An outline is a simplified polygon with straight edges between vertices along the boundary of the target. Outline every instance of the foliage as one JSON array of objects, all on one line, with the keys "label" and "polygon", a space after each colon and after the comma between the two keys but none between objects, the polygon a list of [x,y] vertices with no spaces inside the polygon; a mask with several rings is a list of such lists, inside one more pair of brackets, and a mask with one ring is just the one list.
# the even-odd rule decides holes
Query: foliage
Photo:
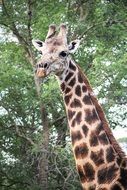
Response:
[{"label": "foliage", "polygon": [[119,141],[119,142],[123,143],[123,142],[127,143],[127,138],[126,137],[118,139]]}]

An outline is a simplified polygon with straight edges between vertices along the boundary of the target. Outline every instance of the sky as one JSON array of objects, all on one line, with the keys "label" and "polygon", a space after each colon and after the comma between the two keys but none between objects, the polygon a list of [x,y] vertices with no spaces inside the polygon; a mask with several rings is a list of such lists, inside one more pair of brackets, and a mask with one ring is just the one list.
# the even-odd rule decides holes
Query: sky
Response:
[{"label": "sky", "polygon": [[113,130],[112,130],[115,137],[117,139],[124,137],[127,137],[127,128],[117,127]]}]

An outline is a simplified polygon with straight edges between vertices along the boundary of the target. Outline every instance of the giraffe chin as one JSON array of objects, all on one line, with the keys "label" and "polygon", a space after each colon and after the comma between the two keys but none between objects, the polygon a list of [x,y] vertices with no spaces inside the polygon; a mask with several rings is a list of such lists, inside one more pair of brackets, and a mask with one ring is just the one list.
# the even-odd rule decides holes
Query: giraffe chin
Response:
[{"label": "giraffe chin", "polygon": [[46,77],[46,73],[44,69],[43,68],[39,68],[36,73],[37,77],[42,78]]}]

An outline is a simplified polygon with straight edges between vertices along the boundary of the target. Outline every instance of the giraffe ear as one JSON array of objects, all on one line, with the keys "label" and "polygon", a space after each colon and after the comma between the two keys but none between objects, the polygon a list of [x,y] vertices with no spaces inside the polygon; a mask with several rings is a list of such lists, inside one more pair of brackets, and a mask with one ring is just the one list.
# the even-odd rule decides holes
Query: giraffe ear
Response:
[{"label": "giraffe ear", "polygon": [[43,46],[43,42],[39,40],[32,40],[32,43],[37,50],[41,51],[41,50]]},{"label": "giraffe ear", "polygon": [[71,42],[68,47],[69,49],[70,54],[71,53],[75,53],[75,52],[78,48],[80,44],[80,40],[75,40]]}]

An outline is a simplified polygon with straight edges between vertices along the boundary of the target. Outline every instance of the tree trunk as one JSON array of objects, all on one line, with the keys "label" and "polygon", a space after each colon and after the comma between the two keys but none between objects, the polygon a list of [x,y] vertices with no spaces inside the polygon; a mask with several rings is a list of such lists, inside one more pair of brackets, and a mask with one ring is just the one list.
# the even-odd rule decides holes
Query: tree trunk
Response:
[{"label": "tree trunk", "polygon": [[[48,153],[49,135],[49,128],[48,119],[45,107],[41,99],[40,83],[38,79],[34,74],[34,77],[35,85],[36,89],[38,98],[40,102],[40,111],[42,123],[42,129],[43,127],[42,134],[42,139],[40,149],[40,155],[38,159],[37,158],[38,164],[38,170],[39,186],[40,186],[42,190],[47,190],[48,188]],[[13,32],[13,33],[17,38],[19,42],[19,44],[21,44],[24,50],[24,54],[25,54],[27,60],[28,60],[32,67],[34,67],[35,63],[34,53],[31,48],[32,46],[32,37],[31,26],[32,14],[32,10],[33,2],[30,0],[27,1],[28,21],[27,29],[28,31],[28,38],[26,38],[23,36],[21,34],[15,23],[11,17],[10,13],[6,5],[9,2],[2,0],[2,10],[4,15],[7,19],[8,22],[6,24],[6,18],[4,22],[0,24],[6,27]]]},{"label": "tree trunk", "polygon": [[[40,144],[40,149],[38,161],[38,180],[37,180],[42,190],[48,190],[48,153],[49,137],[49,124],[46,110],[44,105],[41,99],[41,83],[39,79],[38,79],[35,74],[34,77],[35,85],[37,93],[40,103],[40,110],[42,126],[43,130],[42,131],[42,136]],[[34,65],[34,58],[33,60],[30,56],[30,60],[33,62],[30,64]]]},{"label": "tree trunk", "polygon": [[[38,174],[37,175],[38,177],[37,181],[40,188],[41,186],[41,190],[48,190],[48,154],[49,136],[49,126],[47,114],[45,107],[41,99],[41,81],[34,73],[34,80],[37,94],[39,102],[40,102],[40,111],[42,127],[42,138],[41,142],[39,142],[40,151],[39,153],[39,157],[37,158],[38,166],[37,170]],[[33,71],[34,69],[35,64],[34,51],[33,53],[30,47],[29,47],[27,52],[26,53],[26,57],[29,62],[33,67]]]},{"label": "tree trunk", "polygon": [[38,165],[39,169],[39,183],[41,187],[42,190],[48,190],[48,152],[49,136],[49,129],[47,116],[45,108],[42,103],[40,106],[40,108],[42,121],[43,129],[42,134],[43,132],[42,137],[41,148],[40,153],[39,166]]}]

